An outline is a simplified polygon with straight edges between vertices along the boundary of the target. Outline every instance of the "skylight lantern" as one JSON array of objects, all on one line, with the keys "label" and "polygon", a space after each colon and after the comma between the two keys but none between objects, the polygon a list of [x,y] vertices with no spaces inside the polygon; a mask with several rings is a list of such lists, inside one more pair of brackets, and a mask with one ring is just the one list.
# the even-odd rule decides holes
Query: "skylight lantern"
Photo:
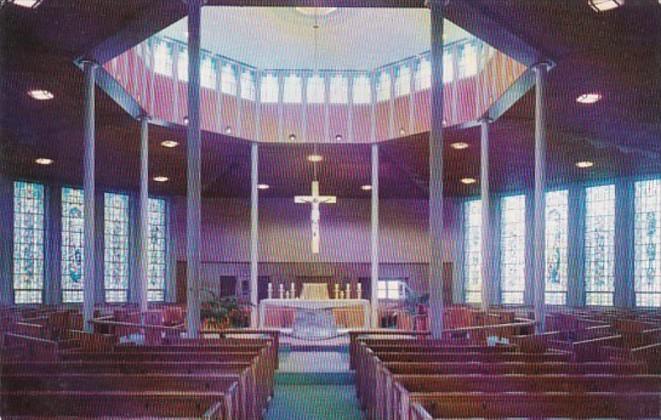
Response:
[{"label": "skylight lantern", "polygon": [[624,5],[625,0],[588,0],[588,4],[595,12],[599,13],[615,9]]}]

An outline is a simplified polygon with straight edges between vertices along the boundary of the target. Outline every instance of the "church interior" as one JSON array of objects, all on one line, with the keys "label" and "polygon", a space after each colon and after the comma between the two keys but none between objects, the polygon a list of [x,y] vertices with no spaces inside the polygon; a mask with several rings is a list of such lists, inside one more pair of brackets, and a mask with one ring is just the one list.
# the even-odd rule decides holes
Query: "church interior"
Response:
[{"label": "church interior", "polygon": [[425,420],[447,418],[661,418],[661,0],[0,0],[0,419],[129,418]]}]

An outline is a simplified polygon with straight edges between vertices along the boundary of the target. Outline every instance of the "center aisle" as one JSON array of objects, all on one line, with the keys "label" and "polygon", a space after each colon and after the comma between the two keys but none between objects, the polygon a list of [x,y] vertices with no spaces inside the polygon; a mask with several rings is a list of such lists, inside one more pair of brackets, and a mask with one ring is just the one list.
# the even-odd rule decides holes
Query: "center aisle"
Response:
[{"label": "center aisle", "polygon": [[299,420],[308,419],[359,420],[364,418],[355,395],[355,386],[354,373],[349,370],[349,362],[348,347],[342,347],[333,349],[325,348],[321,351],[298,351],[280,350],[280,367],[275,376],[275,395],[270,403],[265,419],[270,420],[282,420],[286,419]]}]

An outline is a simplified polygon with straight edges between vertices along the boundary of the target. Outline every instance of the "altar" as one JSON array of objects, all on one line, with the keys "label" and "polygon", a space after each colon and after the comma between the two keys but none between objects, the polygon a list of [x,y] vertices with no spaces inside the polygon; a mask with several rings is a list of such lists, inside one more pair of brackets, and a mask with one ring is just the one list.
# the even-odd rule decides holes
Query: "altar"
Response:
[{"label": "altar", "polygon": [[314,300],[294,299],[273,299],[263,299],[259,305],[259,319],[261,328],[268,328],[289,329],[293,328],[297,310],[301,309],[320,312],[327,310],[331,311],[336,325],[338,329],[348,330],[353,329],[370,329],[370,301],[363,299],[318,299]]}]

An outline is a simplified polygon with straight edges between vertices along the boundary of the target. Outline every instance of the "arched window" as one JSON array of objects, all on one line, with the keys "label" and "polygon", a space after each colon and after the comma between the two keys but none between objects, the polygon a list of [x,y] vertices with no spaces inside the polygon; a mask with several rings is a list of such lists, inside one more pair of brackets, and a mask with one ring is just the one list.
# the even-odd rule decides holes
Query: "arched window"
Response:
[{"label": "arched window", "polygon": [[42,184],[22,182],[14,182],[13,266],[14,304],[41,304],[44,284],[44,231],[45,227],[44,218],[45,211],[44,188]]},{"label": "arched window", "polygon": [[416,91],[421,91],[430,88],[431,84],[431,64],[429,60],[425,58],[421,58],[415,76],[415,87]]},{"label": "arched window", "polygon": [[354,78],[353,83],[353,104],[367,104],[371,103],[371,87],[370,78],[365,75],[359,75]]},{"label": "arched window", "polygon": [[290,75],[286,77],[284,81],[283,102],[286,103],[300,103],[302,100],[302,93],[301,78],[294,74],[290,74]]},{"label": "arched window", "polygon": [[184,82],[188,82],[188,53],[186,47],[181,47],[178,52],[177,71],[177,76],[179,81]]},{"label": "arched window", "polygon": [[236,88],[237,90],[236,82],[236,78],[235,71],[232,65],[228,63],[222,67],[221,76],[221,92],[225,94],[232,95],[236,95]]},{"label": "arched window", "polygon": [[260,94],[262,103],[278,103],[279,90],[278,79],[272,74],[267,74],[261,79]]},{"label": "arched window", "polygon": [[324,78],[317,74],[315,74],[308,78],[307,85],[307,93],[306,91],[307,99],[307,103],[312,104],[319,104],[325,102],[325,83]]},{"label": "arched window", "polygon": [[213,59],[209,56],[204,56],[201,63],[200,74],[201,72],[201,86],[205,88],[215,90],[216,86],[216,66]]},{"label": "arched window", "polygon": [[346,77],[339,74],[332,77],[330,82],[329,103],[342,104],[348,102],[348,81]]},{"label": "arched window", "polygon": [[172,50],[171,46],[167,43],[161,40],[155,40],[153,44],[154,64],[154,69],[155,73],[163,75],[170,77],[172,76],[173,63]]},{"label": "arched window", "polygon": [[397,69],[397,73],[395,87],[395,96],[398,97],[410,94],[411,76],[411,72],[409,66],[403,65]]},{"label": "arched window", "polygon": [[377,85],[377,102],[389,100],[391,96],[391,77],[387,71],[382,71],[380,74]]},{"label": "arched window", "polygon": [[255,84],[252,72],[246,69],[241,75],[240,81],[241,85],[241,95],[242,99],[245,99],[255,101]]}]

